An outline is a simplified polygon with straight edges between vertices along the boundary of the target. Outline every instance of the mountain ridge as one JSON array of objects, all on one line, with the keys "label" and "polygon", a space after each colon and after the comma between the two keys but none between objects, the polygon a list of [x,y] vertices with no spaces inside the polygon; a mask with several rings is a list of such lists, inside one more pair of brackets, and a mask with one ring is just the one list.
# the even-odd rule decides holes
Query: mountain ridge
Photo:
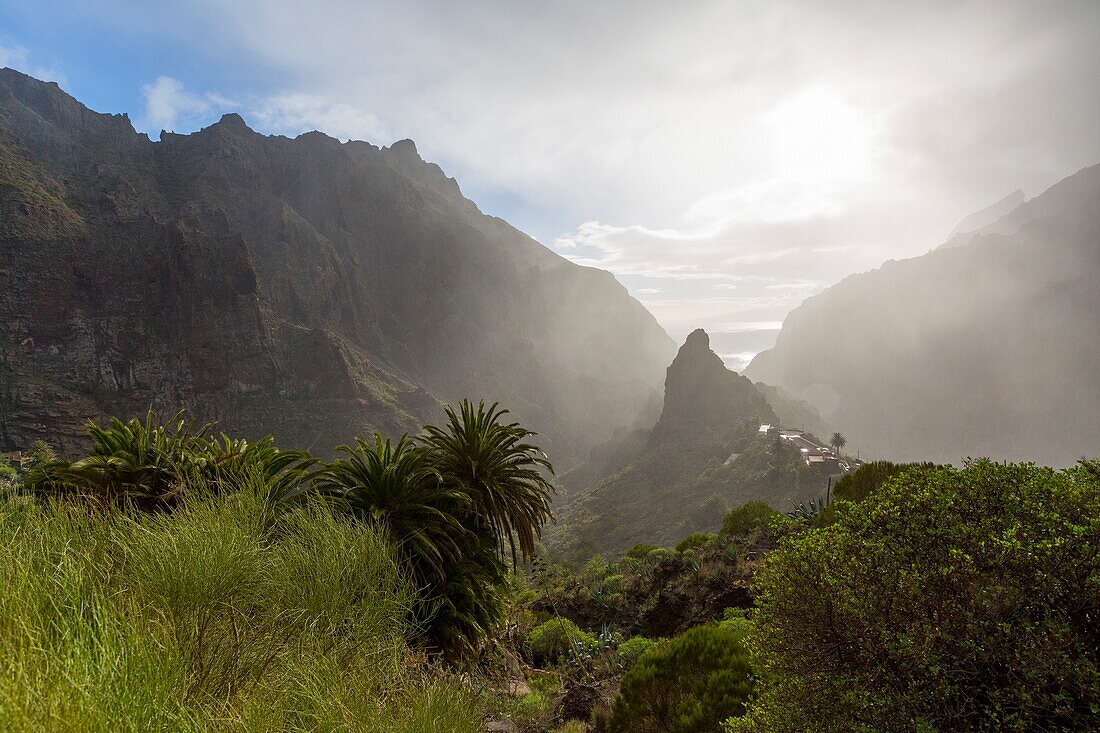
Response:
[{"label": "mountain ridge", "polygon": [[1100,264],[1100,164],[1078,171],[974,233],[964,246],[942,248],[850,277],[806,301],[787,316],[774,348],[759,354],[745,370],[752,377],[781,387],[794,395],[829,390],[836,410],[823,416],[866,454],[896,460],[928,460],[957,463],[971,455],[1069,466],[1083,455],[1100,455],[1100,415],[1082,406],[1100,404],[1100,380],[1094,373],[1100,358],[1100,293],[1094,284]]},{"label": "mountain ridge", "polygon": [[260,135],[235,112],[190,135],[165,132],[159,142],[135,131],[127,116],[95,113],[57,87],[8,69],[0,72],[0,210],[7,225],[1,235],[0,356],[6,368],[0,387],[0,445],[17,448],[37,438],[56,439],[66,451],[81,440],[79,422],[112,414],[187,406],[194,417],[245,435],[274,432],[288,444],[332,446],[370,428],[398,434],[438,415],[439,403],[467,397],[501,402],[542,435],[547,448],[567,467],[603,431],[632,425],[646,413],[673,344],[653,318],[610,274],[572,264],[498,218],[486,216],[437,165],[422,161],[412,140],[385,148],[308,131],[294,138]]}]

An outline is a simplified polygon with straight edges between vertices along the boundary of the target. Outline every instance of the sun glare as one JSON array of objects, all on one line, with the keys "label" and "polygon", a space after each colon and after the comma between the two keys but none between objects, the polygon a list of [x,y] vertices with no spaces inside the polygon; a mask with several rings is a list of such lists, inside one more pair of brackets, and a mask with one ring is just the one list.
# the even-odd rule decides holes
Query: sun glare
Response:
[{"label": "sun glare", "polygon": [[858,182],[868,174],[871,148],[871,129],[867,119],[849,105],[838,94],[822,89],[816,89],[799,95],[787,101],[767,116],[767,122],[771,130],[777,169],[782,178],[820,184],[849,184]]}]

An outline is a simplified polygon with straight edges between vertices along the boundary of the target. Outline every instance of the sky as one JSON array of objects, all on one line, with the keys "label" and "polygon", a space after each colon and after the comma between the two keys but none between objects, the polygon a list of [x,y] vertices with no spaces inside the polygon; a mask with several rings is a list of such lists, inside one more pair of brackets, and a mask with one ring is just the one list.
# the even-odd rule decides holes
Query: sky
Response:
[{"label": "sky", "polygon": [[57,83],[95,111],[129,114],[136,128],[156,139],[161,131],[192,132],[235,110],[261,133],[295,135],[312,129],[382,145],[412,137],[424,158],[438,163],[485,212],[502,217],[570,260],[612,271],[678,341],[697,326],[711,331],[712,344],[734,369],[771,344],[785,315],[803,300],[849,275],[938,247],[959,220],[1021,187],[1029,197],[1085,166],[1100,162],[1100,3],[1087,1],[764,2],[430,2],[191,0],[184,2],[0,0],[0,63]]}]

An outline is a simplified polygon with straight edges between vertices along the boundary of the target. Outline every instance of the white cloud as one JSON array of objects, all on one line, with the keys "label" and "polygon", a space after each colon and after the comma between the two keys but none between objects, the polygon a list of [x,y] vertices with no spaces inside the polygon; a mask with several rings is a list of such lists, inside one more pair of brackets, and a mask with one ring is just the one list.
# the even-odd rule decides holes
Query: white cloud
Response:
[{"label": "white cloud", "polygon": [[[241,91],[246,119],[267,131],[291,133],[317,128],[343,138],[362,137],[381,144],[412,136],[423,156],[438,162],[468,190],[496,196],[519,217],[514,223],[534,232],[576,262],[608,268],[626,281],[643,281],[682,305],[664,307],[660,318],[710,318],[709,295],[773,296],[766,319],[780,316],[805,296],[849,273],[937,246],[957,220],[1019,187],[1034,192],[1100,157],[1100,96],[1092,93],[1100,67],[1100,3],[981,0],[965,3],[891,3],[888,12],[873,3],[779,0],[764,3],[667,2],[449,3],[426,0],[387,4],[337,0],[315,4],[253,0],[202,0],[177,7],[175,23],[280,81],[266,89]],[[222,106],[210,96],[176,89],[163,106],[164,117],[182,125],[188,110]]]},{"label": "white cloud", "polygon": [[53,81],[63,86],[67,83],[66,77],[60,70],[38,64],[33,61],[29,52],[26,48],[20,45],[8,45],[0,44],[0,68],[9,67],[17,70],[44,81]]},{"label": "white cloud", "polygon": [[314,129],[341,139],[386,140],[388,133],[383,124],[373,115],[347,103],[333,101],[325,96],[299,93],[281,93],[248,99],[242,103],[212,91],[197,93],[187,90],[182,81],[168,76],[160,76],[153,82],[142,87],[146,108],[139,121],[140,127],[153,134],[160,130],[190,130],[211,123],[222,113],[236,111],[243,115],[248,124],[267,133],[294,135]]},{"label": "white cloud", "polygon": [[182,125],[193,127],[197,120],[207,118],[218,109],[231,107],[232,101],[211,92],[200,96],[185,90],[183,83],[177,79],[166,76],[159,76],[153,83],[144,85],[142,91],[145,101],[145,110],[139,121],[140,126],[153,134],[161,130],[172,132]]},{"label": "white cloud", "polygon": [[249,121],[270,132],[296,134],[304,131],[317,130],[343,140],[354,139],[372,141],[376,143],[389,141],[389,132],[385,125],[374,115],[350,104],[335,101],[322,95],[298,93],[288,93],[269,96],[254,103],[249,113]]}]

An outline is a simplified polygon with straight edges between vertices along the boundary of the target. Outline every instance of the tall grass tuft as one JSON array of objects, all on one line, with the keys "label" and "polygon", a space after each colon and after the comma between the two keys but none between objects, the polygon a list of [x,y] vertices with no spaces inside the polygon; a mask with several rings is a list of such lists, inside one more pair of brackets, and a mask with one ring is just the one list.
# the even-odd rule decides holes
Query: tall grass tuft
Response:
[{"label": "tall grass tuft", "polygon": [[408,609],[413,595],[379,531],[336,515],[320,501],[278,510],[266,501],[262,479],[250,490],[216,496],[192,487],[173,513],[141,514],[61,503],[43,505],[0,497],[0,729],[16,731],[472,731],[484,729],[477,697],[456,681],[416,660],[406,647]]}]

